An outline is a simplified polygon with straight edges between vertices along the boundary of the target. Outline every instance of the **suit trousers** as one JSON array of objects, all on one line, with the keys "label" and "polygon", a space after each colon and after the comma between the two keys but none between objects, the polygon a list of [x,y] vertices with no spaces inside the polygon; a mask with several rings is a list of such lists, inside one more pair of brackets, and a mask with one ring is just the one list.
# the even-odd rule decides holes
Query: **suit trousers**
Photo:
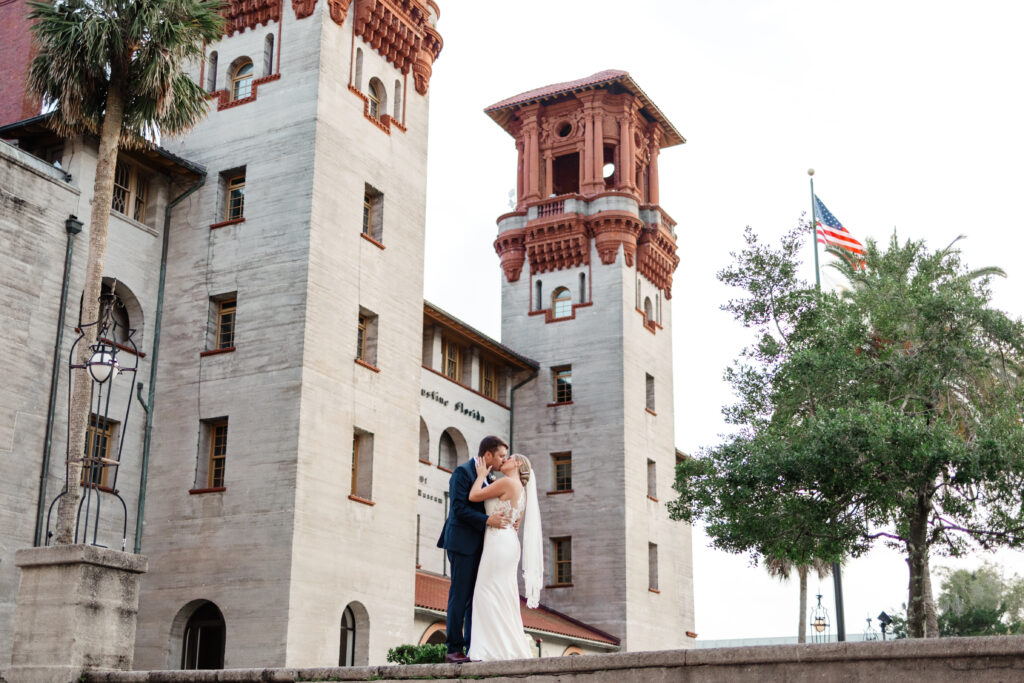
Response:
[{"label": "suit trousers", "polygon": [[472,601],[483,545],[473,554],[465,554],[448,550],[447,555],[451,570],[451,583],[448,599],[446,627],[446,644],[448,653],[461,653],[469,648],[472,626]]}]

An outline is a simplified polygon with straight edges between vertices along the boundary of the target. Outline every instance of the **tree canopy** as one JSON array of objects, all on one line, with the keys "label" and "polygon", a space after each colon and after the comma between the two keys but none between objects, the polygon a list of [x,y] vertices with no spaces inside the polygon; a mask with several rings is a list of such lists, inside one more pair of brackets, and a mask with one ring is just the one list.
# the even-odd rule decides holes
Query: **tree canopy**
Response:
[{"label": "tree canopy", "polygon": [[725,373],[739,400],[723,409],[727,420],[738,428],[734,435],[679,465],[672,514],[679,519],[704,522],[715,547],[733,552],[787,559],[799,564],[859,555],[881,540],[905,552],[910,570],[908,629],[913,636],[925,635],[925,608],[930,596],[928,561],[930,552],[958,555],[973,547],[1024,546],[1024,381],[1024,323],[990,307],[989,278],[1003,274],[997,269],[971,271],[964,266],[954,245],[932,252],[920,241],[898,242],[895,234],[884,249],[869,240],[863,265],[840,259],[837,266],[847,277],[851,288],[843,293],[821,292],[798,278],[799,252],[809,231],[804,226],[788,233],[777,248],[764,245],[748,227],[745,248],[718,277],[745,292],[722,307],[759,337]]}]

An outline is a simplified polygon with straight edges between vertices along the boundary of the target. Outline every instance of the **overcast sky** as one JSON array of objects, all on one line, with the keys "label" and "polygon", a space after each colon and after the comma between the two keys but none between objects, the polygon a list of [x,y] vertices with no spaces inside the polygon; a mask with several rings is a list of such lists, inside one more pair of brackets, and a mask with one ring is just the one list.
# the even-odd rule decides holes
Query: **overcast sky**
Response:
[{"label": "overcast sky", "polygon": [[[996,307],[1024,315],[1024,232],[1014,206],[1024,184],[1024,111],[1020,70],[1024,60],[1024,2],[744,0],[520,1],[439,0],[444,47],[432,76],[425,288],[425,298],[500,340],[500,266],[493,249],[497,216],[508,211],[508,194],[515,184],[516,157],[513,140],[482,112],[486,106],[523,91],[609,69],[627,70],[689,142],[665,151],[659,159],[662,207],[678,221],[679,264],[673,286],[676,444],[689,454],[718,443],[726,429],[719,408],[733,399],[721,375],[745,343],[743,330],[718,308],[732,294],[714,278],[738,248],[745,225],[772,239],[794,225],[810,204],[807,169],[814,167],[816,194],[856,237],[887,240],[895,228],[900,238],[926,239],[931,248],[943,247],[963,233],[962,252],[970,267],[1000,265],[1010,277],[994,284]],[[744,558],[711,550],[700,529],[694,529],[696,628],[701,639],[794,635],[797,627],[797,584],[776,582]],[[850,563],[843,575],[848,633],[862,632],[866,618],[906,601],[908,574],[901,555],[883,549]],[[1008,570],[1024,573],[1024,555],[1005,553],[995,558]],[[820,583],[832,611],[831,578]],[[955,564],[937,557],[932,565]]]}]

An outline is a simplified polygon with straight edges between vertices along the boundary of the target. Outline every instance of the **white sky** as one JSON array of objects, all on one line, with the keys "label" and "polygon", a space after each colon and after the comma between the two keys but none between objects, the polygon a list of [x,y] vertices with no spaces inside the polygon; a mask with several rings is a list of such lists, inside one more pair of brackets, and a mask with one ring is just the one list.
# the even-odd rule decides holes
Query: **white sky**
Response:
[{"label": "white sky", "polygon": [[[856,237],[887,240],[895,226],[901,238],[926,239],[932,248],[943,247],[959,234],[968,235],[961,248],[970,267],[1000,265],[1010,277],[995,283],[995,305],[1018,316],[1024,313],[1024,231],[1013,204],[1024,186],[1024,95],[1022,89],[1024,2],[746,0],[517,1],[439,0],[444,47],[432,76],[425,298],[496,338],[500,338],[500,264],[492,248],[497,216],[508,211],[508,191],[514,187],[516,162],[513,140],[483,113],[484,107],[520,92],[610,69],[626,69],[689,141],[660,155],[661,204],[678,222],[680,264],[673,284],[676,442],[686,453],[717,444],[727,428],[718,409],[733,400],[721,374],[745,343],[744,331],[718,308],[731,294],[714,276],[742,245],[741,234],[748,223],[764,238],[782,234],[810,207],[807,167],[815,168],[815,192]],[[778,583],[740,557],[711,550],[700,529],[694,529],[696,629],[701,639],[793,635],[797,627],[797,583]],[[866,618],[906,601],[908,574],[901,555],[882,549],[848,565],[843,574],[847,633],[862,632]],[[1024,554],[1006,552],[995,558],[1008,570],[1024,573]],[[819,582],[832,611],[831,578]],[[936,557],[932,566],[953,563]],[[811,579],[811,601],[819,581]]]}]

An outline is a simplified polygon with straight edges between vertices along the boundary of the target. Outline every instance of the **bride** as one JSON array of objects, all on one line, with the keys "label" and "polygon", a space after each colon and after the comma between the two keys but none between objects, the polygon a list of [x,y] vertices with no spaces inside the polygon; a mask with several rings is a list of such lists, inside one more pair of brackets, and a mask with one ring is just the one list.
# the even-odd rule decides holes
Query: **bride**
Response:
[{"label": "bride", "polygon": [[484,501],[487,515],[503,511],[511,524],[505,528],[487,527],[474,590],[472,609],[473,616],[469,655],[472,660],[485,661],[530,658],[532,654],[523,627],[516,571],[520,557],[520,544],[515,525],[520,522],[523,529],[522,565],[528,608],[537,608],[543,575],[542,540],[541,524],[536,493],[536,483],[529,460],[523,455],[513,454],[502,463],[500,470],[504,476],[489,485],[485,481],[490,468],[481,462],[476,465],[477,476],[468,496],[471,502]]}]

